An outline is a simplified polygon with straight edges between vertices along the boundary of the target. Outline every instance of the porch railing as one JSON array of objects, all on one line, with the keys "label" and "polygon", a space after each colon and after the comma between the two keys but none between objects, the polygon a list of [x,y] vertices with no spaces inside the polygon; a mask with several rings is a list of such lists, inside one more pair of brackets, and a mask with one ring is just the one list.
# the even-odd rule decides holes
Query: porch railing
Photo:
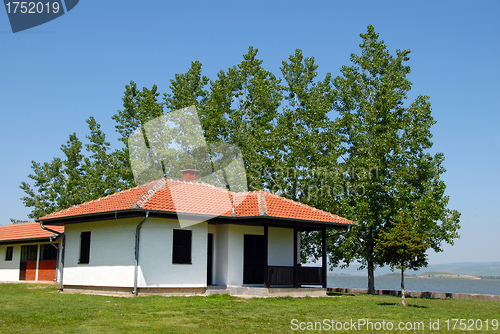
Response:
[{"label": "porch railing", "polygon": [[[268,266],[268,279],[269,285],[294,285],[294,266]],[[323,283],[322,267],[302,267],[298,266],[297,281],[297,285],[322,285]]]}]

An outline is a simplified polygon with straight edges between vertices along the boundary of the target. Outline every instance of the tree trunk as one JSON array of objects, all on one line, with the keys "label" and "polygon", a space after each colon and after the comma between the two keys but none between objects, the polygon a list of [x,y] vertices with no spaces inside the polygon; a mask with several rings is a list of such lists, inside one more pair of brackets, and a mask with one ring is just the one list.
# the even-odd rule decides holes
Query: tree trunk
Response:
[{"label": "tree trunk", "polygon": [[368,294],[375,294],[374,283],[374,266],[373,261],[368,261]]},{"label": "tree trunk", "polygon": [[405,295],[404,278],[404,270],[405,269],[401,268],[401,291],[402,301],[402,305],[406,307]]}]

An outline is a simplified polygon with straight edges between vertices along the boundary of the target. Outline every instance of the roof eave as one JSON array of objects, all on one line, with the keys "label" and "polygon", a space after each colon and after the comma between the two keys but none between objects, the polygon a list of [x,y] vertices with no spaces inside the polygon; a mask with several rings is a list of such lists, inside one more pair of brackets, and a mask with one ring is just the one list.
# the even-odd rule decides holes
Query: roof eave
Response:
[{"label": "roof eave", "polygon": [[42,222],[46,225],[64,226],[64,225],[72,223],[78,223],[84,221],[91,221],[102,220],[108,218],[118,218],[118,217],[118,214],[126,214],[119,217],[119,218],[123,218],[139,216],[139,214],[149,210],[138,208],[129,209],[117,210],[101,212],[80,214],[80,215],[65,216],[59,217],[41,219],[39,218],[35,219],[36,222]]},{"label": "roof eave", "polygon": [[14,239],[4,240],[0,240],[0,245],[13,244],[25,243],[36,242],[45,241],[49,242],[50,241],[50,237],[46,236],[48,237],[25,238],[23,239]]},{"label": "roof eave", "polygon": [[313,220],[309,220],[293,218],[269,216],[260,216],[226,217],[225,216],[216,218],[224,220],[230,220],[226,223],[233,223],[247,225],[265,225],[279,227],[285,227],[283,226],[292,227],[296,227],[302,230],[315,230],[323,228],[330,229],[335,229],[344,228],[346,229],[353,224],[348,223],[332,222],[319,221]]},{"label": "roof eave", "polygon": [[[198,218],[203,217],[211,223],[240,224],[257,225],[268,225],[281,226],[285,225],[300,228],[306,230],[312,230],[320,228],[335,229],[352,227],[352,223],[330,222],[283,217],[267,216],[239,216],[235,217],[227,216],[216,216],[203,214],[189,213],[181,213],[188,217]],[[142,216],[144,212],[149,211],[150,216],[160,216],[177,217],[177,212],[173,211],[154,210],[150,210],[143,208],[134,208],[132,209],[127,209],[70,216],[58,217],[43,219],[36,219],[36,221],[58,226],[75,223],[95,221],[100,220],[137,217]]]}]

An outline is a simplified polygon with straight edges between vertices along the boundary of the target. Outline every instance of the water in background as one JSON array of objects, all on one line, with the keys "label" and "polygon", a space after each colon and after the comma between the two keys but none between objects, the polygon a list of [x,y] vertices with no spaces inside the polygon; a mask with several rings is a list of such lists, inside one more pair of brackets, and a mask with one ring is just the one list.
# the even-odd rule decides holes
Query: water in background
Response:
[{"label": "water in background", "polygon": [[[500,280],[494,279],[461,279],[439,278],[425,278],[409,277],[405,276],[405,290],[410,291],[440,292],[451,293],[491,294],[496,295],[500,295]],[[327,287],[344,288],[367,288],[367,276],[340,276],[328,276],[327,283]],[[400,290],[400,277],[391,277],[383,276],[379,277],[375,276],[375,289],[390,290]]]}]

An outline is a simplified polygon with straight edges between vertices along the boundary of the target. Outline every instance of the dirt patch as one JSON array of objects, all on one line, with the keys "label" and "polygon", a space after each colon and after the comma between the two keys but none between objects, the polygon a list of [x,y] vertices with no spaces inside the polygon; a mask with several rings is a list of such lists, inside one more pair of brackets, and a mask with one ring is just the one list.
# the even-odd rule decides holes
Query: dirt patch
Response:
[{"label": "dirt patch", "polygon": [[30,287],[26,288],[31,290],[34,289],[45,289],[48,287],[46,286],[35,286],[34,287]]}]

